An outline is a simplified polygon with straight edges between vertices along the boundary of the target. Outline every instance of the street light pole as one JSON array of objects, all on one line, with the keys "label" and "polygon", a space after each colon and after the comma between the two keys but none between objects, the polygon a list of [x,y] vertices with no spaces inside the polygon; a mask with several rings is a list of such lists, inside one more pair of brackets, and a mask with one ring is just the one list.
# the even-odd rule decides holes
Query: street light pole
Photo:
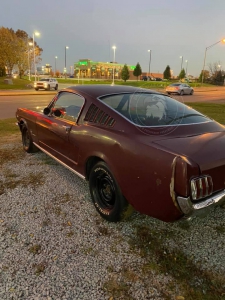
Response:
[{"label": "street light pole", "polygon": [[65,46],[65,69],[64,67],[65,79],[66,77],[66,49],[70,48],[67,46]]},{"label": "street light pole", "polygon": [[182,72],[183,60],[183,56],[180,56],[181,60],[181,70]]},{"label": "street light pole", "polygon": [[[114,85],[114,81],[115,71],[115,65],[113,67],[113,80],[112,85]],[[113,46],[112,48],[114,51],[114,58],[113,63],[115,64],[115,54],[116,46]]]},{"label": "street light pole", "polygon": [[30,73],[31,69],[30,71],[30,50],[29,46],[32,46],[32,44],[30,41],[28,44],[28,66],[29,78],[29,82],[31,80]]},{"label": "street light pole", "polygon": [[55,56],[55,77],[56,75],[56,59],[59,57]]},{"label": "street light pole", "polygon": [[187,77],[187,72],[188,64],[188,60],[186,60],[186,75]]},{"label": "street light pole", "polygon": [[207,50],[211,48],[217,44],[221,42],[225,42],[225,39],[221,39],[223,40],[220,40],[217,42],[207,47],[206,46],[205,52],[203,65],[202,76],[202,83],[203,85],[204,78],[205,64],[206,58]]},{"label": "street light pole", "polygon": [[35,80],[36,82],[36,69],[35,54],[35,48],[34,37],[35,35],[38,36],[40,35],[39,32],[34,32],[33,35],[33,52],[34,62],[34,66]]},{"label": "street light pole", "polygon": [[151,50],[148,50],[149,54],[150,52],[149,61],[149,76],[152,76],[150,74],[151,60]]}]

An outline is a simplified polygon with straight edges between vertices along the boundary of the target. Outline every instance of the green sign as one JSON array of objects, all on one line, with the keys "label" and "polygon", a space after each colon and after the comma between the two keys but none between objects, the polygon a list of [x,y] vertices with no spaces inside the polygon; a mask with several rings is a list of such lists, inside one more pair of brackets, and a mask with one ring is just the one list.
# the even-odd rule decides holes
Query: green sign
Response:
[{"label": "green sign", "polygon": [[83,65],[87,66],[88,62],[86,61],[82,61],[77,64],[82,65]]},{"label": "green sign", "polygon": [[130,69],[133,70],[135,69],[135,66],[130,66]]}]

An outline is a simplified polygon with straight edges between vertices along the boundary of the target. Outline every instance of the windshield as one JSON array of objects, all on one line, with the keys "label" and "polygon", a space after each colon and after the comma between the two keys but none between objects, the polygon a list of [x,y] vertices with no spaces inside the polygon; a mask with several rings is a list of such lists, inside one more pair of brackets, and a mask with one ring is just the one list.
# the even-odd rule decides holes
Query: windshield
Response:
[{"label": "windshield", "polygon": [[40,79],[40,81],[49,81],[49,79],[47,78],[44,78]]},{"label": "windshield", "polygon": [[135,93],[133,94],[122,94],[107,96],[100,98],[100,100],[121,114],[132,122],[137,125],[144,126],[168,126],[180,124],[190,124],[201,123],[206,122],[211,120],[197,111],[174,99],[167,96],[158,94],[142,93]]}]

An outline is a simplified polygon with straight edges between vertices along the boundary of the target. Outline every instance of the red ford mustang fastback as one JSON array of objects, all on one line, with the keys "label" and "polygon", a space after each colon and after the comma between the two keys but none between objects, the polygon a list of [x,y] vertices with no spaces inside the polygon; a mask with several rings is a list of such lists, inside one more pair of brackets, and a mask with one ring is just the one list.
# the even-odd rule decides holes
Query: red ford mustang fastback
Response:
[{"label": "red ford mustang fastback", "polygon": [[41,150],[84,179],[88,180],[92,199],[95,206],[100,215],[107,220],[116,222],[131,214],[133,209],[158,219],[168,222],[190,217],[215,205],[222,205],[225,200],[225,127],[187,106],[166,95],[145,89],[122,86],[94,85],[81,85],[69,87],[59,92],[42,112],[35,111],[24,108],[17,108],[16,116],[22,135],[22,140],[25,151],[30,152]]}]

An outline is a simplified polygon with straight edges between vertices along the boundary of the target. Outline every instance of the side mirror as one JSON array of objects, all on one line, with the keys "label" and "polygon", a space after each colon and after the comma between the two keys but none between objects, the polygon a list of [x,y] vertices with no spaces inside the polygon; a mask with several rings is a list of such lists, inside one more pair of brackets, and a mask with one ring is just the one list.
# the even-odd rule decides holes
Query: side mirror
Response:
[{"label": "side mirror", "polygon": [[60,117],[62,114],[62,112],[58,109],[57,108],[54,112],[54,115],[58,117]]},{"label": "side mirror", "polygon": [[48,115],[50,113],[50,109],[51,108],[47,107],[46,108],[45,107],[43,111],[44,115]]}]

